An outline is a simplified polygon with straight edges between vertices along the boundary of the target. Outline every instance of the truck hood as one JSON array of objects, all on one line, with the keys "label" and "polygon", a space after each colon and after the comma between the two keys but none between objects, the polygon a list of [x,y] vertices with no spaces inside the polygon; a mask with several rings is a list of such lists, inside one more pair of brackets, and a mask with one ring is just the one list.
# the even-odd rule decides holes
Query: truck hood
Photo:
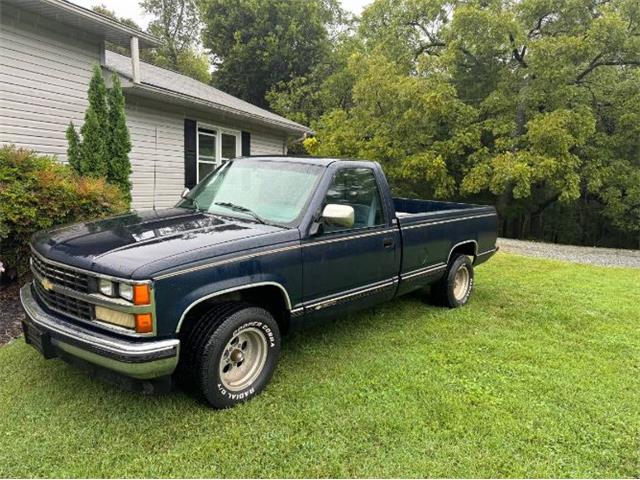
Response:
[{"label": "truck hood", "polygon": [[[249,248],[254,248],[267,244],[290,240],[281,236],[291,237],[292,230],[236,218],[214,215],[181,208],[166,209],[132,213],[102,220],[75,224],[36,234],[32,240],[32,247],[45,258],[76,267],[122,278],[138,278],[137,271],[144,270],[144,275],[183,264]],[[153,264],[155,268],[142,268]]]}]

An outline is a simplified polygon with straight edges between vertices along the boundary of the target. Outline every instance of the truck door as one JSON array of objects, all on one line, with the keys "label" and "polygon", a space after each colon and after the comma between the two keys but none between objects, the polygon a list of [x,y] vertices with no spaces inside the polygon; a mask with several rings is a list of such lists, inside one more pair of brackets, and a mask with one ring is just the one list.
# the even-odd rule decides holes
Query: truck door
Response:
[{"label": "truck door", "polygon": [[398,228],[384,202],[374,170],[367,167],[340,166],[334,173],[331,183],[325,195],[320,211],[328,204],[350,205],[354,210],[354,223],[351,228],[323,223],[317,233],[302,240],[303,282],[303,292],[305,316],[330,314],[358,308],[390,299],[395,294],[400,258],[400,238]]}]

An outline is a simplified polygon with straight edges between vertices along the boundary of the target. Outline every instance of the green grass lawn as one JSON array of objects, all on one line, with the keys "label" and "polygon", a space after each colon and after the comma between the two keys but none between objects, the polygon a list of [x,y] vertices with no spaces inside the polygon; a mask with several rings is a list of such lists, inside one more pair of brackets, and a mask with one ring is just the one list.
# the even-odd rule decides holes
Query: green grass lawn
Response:
[{"label": "green grass lawn", "polygon": [[500,254],[476,270],[476,289],[469,305],[456,311],[428,306],[418,295],[409,297],[293,335],[285,340],[281,361],[272,382],[260,397],[233,410],[213,411],[180,392],[157,398],[128,393],[90,379],[60,361],[45,361],[20,339],[0,349],[0,477],[18,476],[203,477],[317,477],[382,476],[429,477],[627,477],[640,476],[640,270],[593,267]]}]

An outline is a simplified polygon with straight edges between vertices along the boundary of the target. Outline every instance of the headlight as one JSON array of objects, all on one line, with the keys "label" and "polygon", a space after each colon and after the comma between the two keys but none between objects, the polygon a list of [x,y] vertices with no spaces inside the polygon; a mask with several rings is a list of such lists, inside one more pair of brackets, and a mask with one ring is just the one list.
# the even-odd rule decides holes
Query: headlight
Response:
[{"label": "headlight", "polygon": [[132,285],[123,283],[119,283],[119,293],[120,297],[129,301],[133,301],[134,295],[134,289]]},{"label": "headlight", "polygon": [[115,296],[115,284],[109,280],[105,279],[100,279],[99,282],[99,291],[104,295],[111,297]]},{"label": "headlight", "polygon": [[98,283],[98,288],[100,293],[109,297],[119,297],[133,303],[135,305],[149,305],[151,302],[151,287],[149,283],[137,284],[132,284],[119,282],[115,282],[105,279],[100,279]]}]

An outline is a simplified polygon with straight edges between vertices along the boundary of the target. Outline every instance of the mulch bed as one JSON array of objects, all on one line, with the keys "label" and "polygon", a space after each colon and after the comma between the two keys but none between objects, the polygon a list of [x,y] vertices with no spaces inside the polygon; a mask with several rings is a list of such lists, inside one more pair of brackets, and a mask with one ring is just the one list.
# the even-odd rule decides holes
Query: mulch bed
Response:
[{"label": "mulch bed", "polygon": [[22,334],[21,321],[23,314],[19,299],[19,291],[21,282],[15,282],[0,290],[0,346],[19,336]]}]

